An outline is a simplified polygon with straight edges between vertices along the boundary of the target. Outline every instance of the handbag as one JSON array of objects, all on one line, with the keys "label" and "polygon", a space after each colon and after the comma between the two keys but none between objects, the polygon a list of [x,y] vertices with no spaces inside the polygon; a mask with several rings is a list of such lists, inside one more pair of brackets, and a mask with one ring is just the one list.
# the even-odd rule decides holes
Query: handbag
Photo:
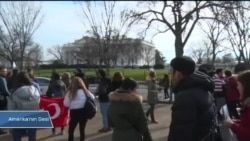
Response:
[{"label": "handbag", "polygon": [[83,109],[84,113],[84,115],[87,119],[91,119],[95,117],[97,111],[97,107],[95,101],[89,96],[89,92],[85,92],[86,97],[86,101]]}]

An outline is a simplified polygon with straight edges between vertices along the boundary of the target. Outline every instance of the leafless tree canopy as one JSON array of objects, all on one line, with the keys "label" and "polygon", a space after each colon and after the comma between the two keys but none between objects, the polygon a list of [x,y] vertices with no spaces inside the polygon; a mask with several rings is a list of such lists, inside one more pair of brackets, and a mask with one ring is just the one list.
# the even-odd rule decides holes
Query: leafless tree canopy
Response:
[{"label": "leafless tree canopy", "polygon": [[208,63],[214,64],[216,59],[216,56],[220,53],[227,50],[227,48],[222,45],[224,44],[222,44],[226,39],[226,37],[222,34],[225,33],[225,25],[224,25],[220,22],[216,20],[210,20],[208,21],[203,21],[201,28],[203,32],[205,35],[205,40],[203,41],[207,42],[207,47],[209,51],[209,54],[207,55],[211,56],[211,61]]},{"label": "leafless tree canopy", "polygon": [[247,1],[242,1],[238,3],[239,7],[235,9],[229,9],[225,10],[225,14],[223,14],[224,17],[228,17],[223,19],[223,16],[222,18],[227,24],[226,29],[228,38],[227,38],[230,43],[232,48],[231,48],[237,58],[239,64],[242,60],[243,61],[245,62],[250,61],[250,52],[249,48],[246,47],[249,46],[250,36],[250,18],[249,13],[250,3]]},{"label": "leafless tree canopy", "polygon": [[[0,16],[2,28],[3,31],[6,32],[6,39],[8,39],[10,43],[8,46],[4,46],[4,49],[8,51],[13,53],[13,51],[17,49],[19,50],[19,54],[18,55],[20,59],[20,69],[24,68],[23,67],[23,63],[26,50],[28,46],[32,45],[33,41],[33,39],[32,38],[35,32],[40,27],[43,17],[41,14],[41,6],[36,6],[34,2],[23,1],[17,2],[11,1],[9,2],[0,2]],[[11,60],[13,61],[16,59],[12,55]]]},{"label": "leafless tree canopy", "polygon": [[62,61],[63,59],[63,57],[62,46],[57,45],[55,46],[54,46],[50,48],[47,49],[47,53],[50,55],[52,55],[55,59],[56,57],[56,60]]},{"label": "leafless tree canopy", "polygon": [[207,15],[204,10],[209,10],[210,7],[231,8],[235,8],[235,2],[225,2],[203,1],[167,1],[157,2],[139,2],[146,5],[142,7],[136,9],[143,9],[142,11],[138,10],[131,10],[128,14],[129,17],[133,19],[132,24],[145,23],[146,21],[147,25],[143,31],[146,35],[146,31],[154,25],[159,23],[165,26],[165,27],[159,30],[157,27],[157,33],[164,33],[170,30],[175,37],[175,48],[176,56],[183,56],[183,50],[195,27],[198,21],[202,19],[210,19],[214,20],[215,19],[214,15]]},{"label": "leafless tree canopy", "polygon": [[93,40],[98,48],[98,52],[97,56],[99,56],[101,61],[106,67],[108,73],[109,73],[109,69],[112,59],[112,58],[116,58],[116,56],[111,56],[113,48],[117,48],[120,43],[131,29],[130,22],[125,16],[121,8],[123,7],[119,7],[116,2],[112,1],[108,2],[102,1],[104,2],[81,2],[79,3],[81,7],[81,13],[82,20],[84,27],[88,32],[91,37],[93,37]]}]

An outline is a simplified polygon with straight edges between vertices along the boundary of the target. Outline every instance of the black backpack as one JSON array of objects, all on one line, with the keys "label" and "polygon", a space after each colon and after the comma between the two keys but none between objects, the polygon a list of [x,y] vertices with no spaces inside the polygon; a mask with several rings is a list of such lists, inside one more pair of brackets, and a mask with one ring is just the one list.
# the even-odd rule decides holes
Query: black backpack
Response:
[{"label": "black backpack", "polygon": [[85,93],[86,97],[86,102],[84,108],[83,107],[85,117],[88,119],[93,119],[91,118],[95,117],[97,111],[97,107],[95,101],[91,98],[90,97],[88,93]]}]

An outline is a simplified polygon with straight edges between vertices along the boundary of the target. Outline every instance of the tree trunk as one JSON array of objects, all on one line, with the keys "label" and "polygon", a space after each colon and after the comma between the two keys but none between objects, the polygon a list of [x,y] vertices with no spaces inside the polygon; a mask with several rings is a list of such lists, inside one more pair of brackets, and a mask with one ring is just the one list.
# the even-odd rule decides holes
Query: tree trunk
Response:
[{"label": "tree trunk", "polygon": [[11,69],[15,68],[14,67],[14,63],[13,65],[14,61],[13,60],[9,60],[9,61],[11,65]]},{"label": "tree trunk", "polygon": [[24,64],[23,66],[24,59],[24,56],[22,52],[21,54],[20,61],[20,70],[24,70],[23,69]]},{"label": "tree trunk", "polygon": [[183,56],[184,50],[183,52],[183,47],[181,33],[180,35],[176,35],[175,44],[175,49],[176,57],[180,57]]}]

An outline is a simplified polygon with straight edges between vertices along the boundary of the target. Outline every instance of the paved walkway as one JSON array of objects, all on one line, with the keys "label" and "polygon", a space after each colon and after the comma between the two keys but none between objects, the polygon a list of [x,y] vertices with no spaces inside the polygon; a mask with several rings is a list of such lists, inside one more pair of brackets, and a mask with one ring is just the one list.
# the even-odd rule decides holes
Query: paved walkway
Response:
[{"label": "paved walkway", "polygon": [[[169,127],[169,125],[171,118],[171,114],[170,109],[171,105],[169,104],[158,104],[156,107],[156,111],[155,111],[157,122],[158,120],[159,124],[149,124],[150,131],[154,140],[155,141],[166,141]],[[110,141],[112,132],[106,133],[97,133],[98,129],[101,128],[101,116],[99,112],[98,112],[95,118],[94,118],[87,123],[86,130],[86,141]],[[60,135],[52,137],[50,136],[51,134],[51,129],[39,129],[37,133],[37,141],[67,141],[67,136],[68,136],[67,131],[65,135]],[[12,138],[10,134],[6,135],[0,136],[0,141],[12,141]],[[75,131],[75,141],[79,141],[79,133],[78,126]],[[145,111],[148,109],[148,105],[143,103]],[[23,137],[23,141],[28,141],[27,137]],[[66,132],[68,129],[68,125],[65,130]],[[60,131],[59,127],[56,131]]]}]

